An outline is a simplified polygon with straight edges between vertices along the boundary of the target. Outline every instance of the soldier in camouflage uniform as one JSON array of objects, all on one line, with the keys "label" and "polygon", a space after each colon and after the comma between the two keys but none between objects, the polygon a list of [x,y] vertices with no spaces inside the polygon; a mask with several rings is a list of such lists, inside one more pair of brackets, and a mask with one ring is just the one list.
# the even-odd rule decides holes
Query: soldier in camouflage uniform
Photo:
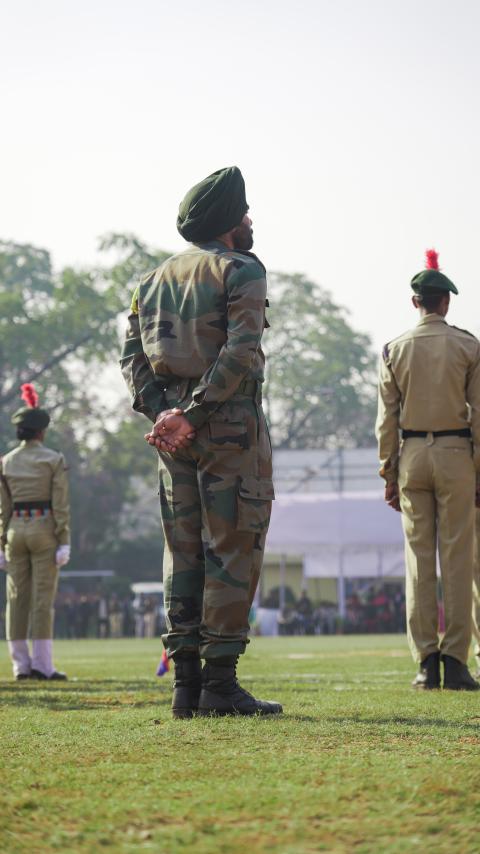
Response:
[{"label": "soldier in camouflage uniform", "polygon": [[[193,714],[269,714],[281,712],[280,704],[257,700],[239,686],[235,666],[248,641],[248,616],[259,578],[273,497],[271,447],[260,398],[265,366],[260,342],[265,325],[266,287],[265,267],[249,250],[253,242],[242,174],[235,166],[213,174],[192,189],[181,203],[177,228],[191,244],[185,252],[172,257],[143,279],[135,293],[122,358],[122,371],[133,398],[133,408],[147,416],[155,425],[146,438],[158,448],[160,460],[160,508],[165,539],[164,580],[167,629],[163,642],[175,665],[173,716],[189,718]],[[199,657],[206,661],[202,674]]]}]

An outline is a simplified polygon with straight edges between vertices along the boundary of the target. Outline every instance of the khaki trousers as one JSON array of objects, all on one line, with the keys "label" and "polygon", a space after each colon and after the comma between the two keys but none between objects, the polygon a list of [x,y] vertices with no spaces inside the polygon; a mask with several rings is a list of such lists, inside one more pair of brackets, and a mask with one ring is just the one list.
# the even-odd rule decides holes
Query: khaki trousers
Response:
[{"label": "khaki trousers", "polygon": [[[400,458],[399,481],[403,528],[405,536],[407,635],[412,654],[418,662],[438,649],[466,664],[471,637],[472,591],[475,538],[475,476],[470,439],[458,437],[434,437],[429,433],[426,438],[409,438],[403,442]],[[439,554],[445,613],[445,635],[440,641],[438,634],[438,617],[436,563],[437,546]]]},{"label": "khaki trousers", "polygon": [[51,515],[37,518],[12,518],[8,526],[6,552],[8,577],[7,582],[6,636],[9,641],[27,640],[29,625],[32,639],[51,639],[53,631],[53,605],[57,587],[58,571],[55,562],[57,543],[54,533],[54,522]]}]

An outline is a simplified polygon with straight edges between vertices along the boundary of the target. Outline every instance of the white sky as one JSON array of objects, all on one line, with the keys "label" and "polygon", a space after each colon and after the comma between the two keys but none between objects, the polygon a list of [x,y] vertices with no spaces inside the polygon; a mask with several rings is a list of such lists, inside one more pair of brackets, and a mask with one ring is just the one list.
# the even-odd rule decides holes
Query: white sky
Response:
[{"label": "white sky", "polygon": [[185,245],[174,228],[178,203],[189,186],[217,168],[237,163],[244,172],[256,239],[255,250],[270,269],[305,272],[330,290],[337,301],[351,309],[354,326],[373,335],[376,346],[400,333],[416,320],[409,304],[409,280],[423,265],[423,251],[432,245],[439,250],[442,267],[462,291],[451,312],[450,321],[480,334],[479,264],[476,257],[479,231],[480,172],[479,51],[480,3],[475,0],[247,0],[235,3],[213,0],[4,0],[0,5],[1,136],[0,181],[0,237],[50,248],[56,265],[93,263],[97,237],[107,231],[132,231],[152,244],[174,251]]}]

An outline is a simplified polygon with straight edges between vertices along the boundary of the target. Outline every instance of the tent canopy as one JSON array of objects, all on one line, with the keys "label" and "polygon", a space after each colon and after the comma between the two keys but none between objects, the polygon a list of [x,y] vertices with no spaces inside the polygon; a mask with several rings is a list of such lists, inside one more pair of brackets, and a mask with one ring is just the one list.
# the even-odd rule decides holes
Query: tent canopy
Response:
[{"label": "tent canopy", "polygon": [[369,492],[286,494],[279,495],[273,503],[271,521],[266,544],[266,552],[279,555],[302,555],[304,559],[305,575],[309,577],[335,577],[341,575],[348,577],[393,575],[402,576],[404,571],[401,514],[394,511],[385,503],[383,493]]}]

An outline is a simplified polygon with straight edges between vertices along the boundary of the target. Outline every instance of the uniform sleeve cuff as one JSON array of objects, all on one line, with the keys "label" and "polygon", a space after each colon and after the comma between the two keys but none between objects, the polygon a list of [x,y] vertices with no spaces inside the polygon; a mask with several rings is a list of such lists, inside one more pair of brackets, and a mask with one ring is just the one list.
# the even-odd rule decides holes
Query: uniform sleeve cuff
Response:
[{"label": "uniform sleeve cuff", "polygon": [[380,475],[384,480],[386,484],[394,483],[398,482],[398,472],[392,471],[387,472],[389,473],[380,472]]},{"label": "uniform sleeve cuff", "polygon": [[198,429],[204,425],[208,419],[208,415],[202,410],[200,406],[195,406],[197,407],[191,409],[187,409],[183,414],[190,424],[196,429]]}]

